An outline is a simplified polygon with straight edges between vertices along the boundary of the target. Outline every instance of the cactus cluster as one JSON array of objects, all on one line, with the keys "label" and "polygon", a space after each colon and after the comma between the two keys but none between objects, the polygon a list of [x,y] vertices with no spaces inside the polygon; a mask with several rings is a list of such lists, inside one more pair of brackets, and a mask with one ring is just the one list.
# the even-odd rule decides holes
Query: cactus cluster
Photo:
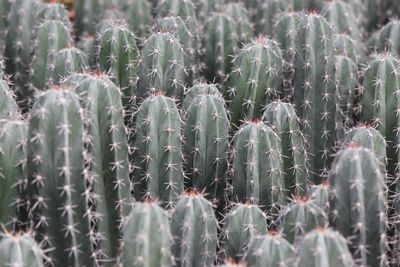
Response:
[{"label": "cactus cluster", "polygon": [[400,10],[396,0],[31,0],[2,0],[0,7],[0,265],[17,267],[210,267],[214,266],[295,267],[399,267],[400,262]]}]

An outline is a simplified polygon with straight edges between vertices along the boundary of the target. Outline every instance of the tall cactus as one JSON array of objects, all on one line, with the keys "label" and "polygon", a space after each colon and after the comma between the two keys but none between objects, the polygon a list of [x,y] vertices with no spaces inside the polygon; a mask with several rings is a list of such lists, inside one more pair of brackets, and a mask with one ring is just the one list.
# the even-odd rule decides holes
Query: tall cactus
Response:
[{"label": "tall cactus", "polygon": [[84,147],[83,138],[84,130],[81,109],[77,96],[70,90],[55,87],[43,93],[38,97],[32,110],[29,125],[27,153],[27,162],[28,182],[27,187],[29,204],[33,230],[37,238],[48,252],[51,264],[55,266],[93,266],[94,262],[89,223],[90,211],[87,205],[88,192],[84,175]]},{"label": "tall cactus", "polygon": [[201,195],[195,191],[191,191],[180,198],[173,211],[171,218],[171,231],[174,241],[171,249],[175,259],[175,266],[213,266],[215,260],[217,249],[217,234],[218,222],[214,214],[212,205]]},{"label": "tall cactus", "polygon": [[85,54],[80,50],[74,47],[71,47],[60,50],[54,58],[53,68],[52,81],[56,84],[60,83],[68,76],[73,73],[79,73],[84,72],[88,70],[87,58]]},{"label": "tall cactus", "polygon": [[292,195],[303,196],[307,194],[308,173],[307,164],[307,153],[304,144],[304,138],[300,130],[299,120],[292,105],[288,103],[278,101],[269,104],[266,106],[263,117],[263,121],[273,129],[274,129],[278,137],[282,155],[285,186],[287,190],[287,196],[290,197]]},{"label": "tall cactus", "polygon": [[85,110],[84,120],[86,140],[86,154],[87,162],[86,177],[90,184],[93,195],[92,200],[95,217],[95,231],[100,240],[96,240],[98,249],[103,258],[103,265],[111,266],[115,263],[120,247],[120,240],[122,237],[122,223],[129,214],[131,205],[128,153],[128,149],[123,114],[123,109],[120,94],[120,90],[105,76],[91,76],[87,75],[77,84],[74,89],[81,101],[81,105]]},{"label": "tall cactus", "polygon": [[205,94],[194,98],[186,112],[185,119],[185,126],[183,133],[185,142],[184,146],[185,162],[185,170],[188,176],[187,186],[191,188],[195,188],[205,193],[206,198],[213,202],[218,208],[223,208],[226,198],[225,194],[226,184],[226,175],[228,164],[228,150],[229,122],[225,107],[224,100],[216,95],[209,95]]},{"label": "tall cactus", "polygon": [[232,71],[229,75],[227,85],[225,91],[228,101],[229,108],[231,113],[231,124],[239,128],[240,121],[248,119],[251,120],[262,115],[261,111],[265,104],[277,99],[282,94],[283,76],[283,61],[281,51],[278,45],[275,41],[261,37],[243,48],[235,59]]},{"label": "tall cactus", "polygon": [[294,100],[296,111],[299,117],[303,122],[303,132],[306,138],[307,151],[311,154],[309,162],[311,175],[311,180],[315,183],[319,183],[321,179],[321,175],[326,177],[331,160],[329,157],[331,150],[335,143],[335,117],[336,107],[334,86],[332,86],[333,71],[332,44],[331,46],[332,32],[330,24],[322,17],[315,13],[303,15],[297,27],[296,44],[296,54],[294,63],[295,67],[294,88]]},{"label": "tall cactus", "polygon": [[271,216],[277,215],[282,205],[286,203],[286,190],[291,190],[284,187],[283,164],[278,138],[275,132],[261,121],[249,122],[243,125],[234,136],[234,141],[232,166],[233,170],[232,185],[232,201],[252,201],[262,206],[268,213]]},{"label": "tall cactus", "polygon": [[165,211],[154,203],[149,200],[144,203],[137,202],[131,211],[124,229],[123,244],[123,249],[120,261],[121,261],[123,267],[149,267],[172,266],[172,256],[170,247],[172,242],[172,239],[168,223],[168,217]]},{"label": "tall cactus", "polygon": [[364,266],[388,266],[386,254],[386,200],[387,196],[384,176],[381,172],[379,161],[368,149],[350,145],[349,147],[341,151],[336,157],[333,164],[329,179],[332,186],[334,197],[330,200],[331,216],[331,225],[346,237],[351,238],[349,247],[355,258],[357,263]]},{"label": "tall cactus", "polygon": [[183,190],[183,172],[181,140],[181,119],[177,107],[172,99],[162,95],[152,95],[145,100],[138,109],[136,120],[136,132],[135,136],[136,140],[135,144],[131,144],[133,147],[133,173],[134,195],[137,200],[141,200],[147,197],[159,200],[165,206],[169,207],[173,205]]}]

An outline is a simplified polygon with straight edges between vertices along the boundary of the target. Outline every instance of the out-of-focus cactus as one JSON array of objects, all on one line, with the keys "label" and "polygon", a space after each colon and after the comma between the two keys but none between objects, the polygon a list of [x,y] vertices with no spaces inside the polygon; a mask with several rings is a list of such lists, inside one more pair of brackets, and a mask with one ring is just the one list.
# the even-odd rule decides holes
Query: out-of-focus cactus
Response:
[{"label": "out-of-focus cactus", "polygon": [[0,55],[3,55],[4,53],[5,46],[5,42],[7,34],[8,28],[7,30],[8,24],[8,18],[7,18],[10,11],[11,2],[9,0],[5,0],[0,3]]},{"label": "out-of-focus cactus", "polygon": [[351,59],[355,64],[363,63],[365,59],[363,58],[365,57],[364,52],[364,47],[360,47],[349,35],[345,34],[334,34],[332,38],[332,43],[335,56],[336,55],[340,55],[345,56]]},{"label": "out-of-focus cactus", "polygon": [[375,44],[375,49],[381,52],[383,52],[390,51],[393,55],[398,56],[400,55],[400,20],[394,19],[389,22],[381,29],[379,31]]},{"label": "out-of-focus cactus", "polygon": [[175,260],[174,266],[196,266],[200,267],[213,266],[216,256],[218,239],[217,232],[218,222],[214,214],[212,204],[206,200],[203,196],[195,191],[190,191],[182,196],[176,205],[172,213],[170,226],[172,235],[174,240],[171,250]]},{"label": "out-of-focus cactus", "polygon": [[79,48],[86,56],[86,58],[87,64],[90,69],[94,69],[96,65],[97,50],[95,46],[97,44],[96,41],[95,37],[90,35],[85,35],[80,38],[80,39],[81,40],[76,43],[77,48]]},{"label": "out-of-focus cactus", "polygon": [[[286,2],[290,1],[274,0],[250,0],[246,1],[250,15],[255,26],[255,31],[267,35],[272,35],[273,31],[274,23],[278,13],[285,10],[286,6],[285,7]],[[300,0],[295,2],[301,2]]]},{"label": "out-of-focus cactus", "polygon": [[184,175],[183,175],[181,139],[181,119],[177,108],[173,99],[162,95],[152,95],[145,100],[138,109],[136,117],[136,123],[135,144],[131,144],[133,147],[133,189],[136,200],[141,200],[150,197],[159,201],[163,206],[170,207],[176,202],[177,198],[183,191]]},{"label": "out-of-focus cactus", "polygon": [[0,79],[0,119],[11,119],[19,116],[19,109],[17,104],[14,98],[14,96],[6,81]]},{"label": "out-of-focus cactus", "polygon": [[54,58],[53,68],[53,72],[52,81],[56,84],[60,83],[68,76],[73,73],[79,73],[84,72],[88,70],[87,59],[86,55],[80,50],[74,47],[69,47],[59,51]]},{"label": "out-of-focus cactus", "polygon": [[196,16],[199,21],[200,21],[200,25],[206,21],[210,14],[219,10],[223,6],[224,2],[223,0],[194,0],[191,2],[193,2],[196,8]]},{"label": "out-of-focus cactus", "polygon": [[317,206],[322,210],[323,210],[326,216],[330,215],[329,214],[329,206],[330,208],[329,201],[331,196],[330,189],[330,185],[328,181],[324,181],[320,184],[316,185],[312,185],[309,190],[309,195],[313,203]]},{"label": "out-of-focus cactus", "polygon": [[96,33],[97,25],[102,18],[105,11],[110,6],[110,0],[74,0],[74,4],[75,24],[76,34],[78,38],[84,34],[95,35]]},{"label": "out-of-focus cactus", "polygon": [[43,4],[41,4],[39,11],[35,18],[35,22],[37,26],[43,23],[44,21],[49,20],[56,20],[64,23],[64,25],[68,28],[72,28],[68,12],[64,5],[55,1],[52,0],[51,2]]},{"label": "out-of-focus cactus", "polygon": [[191,87],[185,94],[184,101],[183,99],[182,106],[182,110],[185,114],[193,101],[197,96],[206,95],[214,95],[219,97],[222,96],[215,84],[199,83]]},{"label": "out-of-focus cactus", "polygon": [[249,41],[252,35],[253,26],[252,25],[249,18],[248,13],[243,3],[238,3],[230,2],[220,8],[227,14],[227,15],[231,17],[234,22],[236,23],[236,27],[240,28],[239,29],[238,33],[239,37],[239,41],[245,43]]},{"label": "out-of-focus cactus", "polygon": [[136,36],[140,38],[144,38],[149,31],[152,23],[151,3],[147,0],[119,0],[119,9],[126,15],[129,26]]}]

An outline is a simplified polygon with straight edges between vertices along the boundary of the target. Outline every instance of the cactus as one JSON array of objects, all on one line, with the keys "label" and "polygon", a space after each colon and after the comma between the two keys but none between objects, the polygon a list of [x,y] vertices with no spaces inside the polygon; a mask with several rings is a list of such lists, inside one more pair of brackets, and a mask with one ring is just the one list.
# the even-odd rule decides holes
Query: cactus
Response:
[{"label": "cactus", "polygon": [[[285,10],[285,2],[289,1],[275,0],[253,0],[251,1],[246,1],[247,3],[249,12],[255,26],[255,31],[262,34],[267,35],[272,35],[273,31],[274,21],[278,13]],[[299,2],[301,1],[296,1]]]},{"label": "cactus", "polygon": [[255,205],[247,203],[248,204],[237,204],[226,216],[223,220],[224,225],[223,234],[223,251],[226,257],[235,259],[237,261],[243,258],[247,252],[250,244],[256,236],[266,234],[267,232],[266,215]]},{"label": "cactus", "polygon": [[325,215],[329,215],[330,205],[329,206],[329,201],[331,197],[330,189],[330,185],[328,181],[325,181],[318,185],[312,185],[309,190],[309,192],[310,198],[314,204],[322,210],[323,210]]},{"label": "cactus", "polygon": [[129,26],[136,36],[140,37],[144,37],[149,31],[152,22],[151,3],[147,0],[119,0],[119,6],[120,10],[126,15]]},{"label": "cactus", "polygon": [[260,205],[273,217],[279,212],[282,205],[286,203],[286,191],[291,189],[284,187],[283,165],[279,142],[278,138],[275,132],[261,121],[248,122],[241,127],[234,136],[234,141],[232,167],[233,176],[232,179],[232,201],[249,201],[254,202]]},{"label": "cactus", "polygon": [[277,134],[282,155],[285,186],[287,190],[287,196],[289,197],[293,195],[303,196],[307,194],[308,171],[307,166],[307,153],[304,146],[304,138],[300,130],[299,120],[292,105],[288,103],[278,101],[269,104],[266,106],[263,117],[263,121],[273,129],[274,129]]},{"label": "cactus", "polygon": [[60,50],[54,58],[53,69],[52,81],[56,84],[60,83],[68,76],[73,73],[79,73],[87,71],[88,68],[87,63],[87,58],[85,54],[80,50],[74,47],[71,47]]},{"label": "cactus", "polygon": [[20,220],[25,218],[21,218],[23,210],[26,209],[26,202],[23,195],[26,185],[26,153],[27,131],[27,126],[25,122],[20,120],[0,120],[0,189],[0,223],[14,231],[18,227],[26,222]]},{"label": "cactus", "polygon": [[174,204],[178,196],[183,192],[183,172],[181,140],[181,121],[179,113],[173,99],[161,95],[151,95],[142,103],[137,112],[136,123],[136,141],[133,148],[133,171],[134,195],[137,200],[141,200],[147,197],[160,201],[163,206],[170,207]]},{"label": "cactus", "polygon": [[72,41],[69,30],[61,21],[51,20],[47,20],[38,27],[34,48],[34,54],[32,60],[31,73],[32,81],[32,85],[35,90],[43,90],[53,82],[52,76],[54,64],[54,59],[59,51],[67,47]]},{"label": "cactus", "polygon": [[139,67],[138,74],[139,78],[137,88],[137,96],[141,101],[148,96],[159,91],[163,91],[166,96],[182,98],[184,90],[186,78],[184,68],[184,52],[183,48],[177,39],[173,37],[170,33],[163,33],[162,32],[153,34],[144,42],[141,54],[141,61]]},{"label": "cactus", "polygon": [[232,58],[237,52],[239,45],[239,30],[236,26],[234,21],[225,13],[215,13],[206,21],[203,42],[203,47],[201,52],[203,73],[206,79],[211,82],[221,82],[225,79],[227,74],[230,73],[232,66]]},{"label": "cactus", "polygon": [[245,257],[248,266],[260,267],[267,266],[277,266],[294,267],[296,262],[296,256],[295,251],[291,244],[285,240],[282,236],[274,232],[269,232],[265,235],[254,238],[250,245],[247,253]]},{"label": "cactus", "polygon": [[223,6],[224,2],[223,0],[195,0],[191,2],[193,2],[196,8],[196,16],[200,23],[198,24],[204,24],[210,14],[219,10]]},{"label": "cactus", "polygon": [[213,266],[215,260],[217,249],[217,230],[218,222],[214,214],[212,205],[201,195],[195,191],[190,191],[179,199],[172,213],[170,226],[172,235],[174,240],[171,250],[175,260],[175,266]]},{"label": "cactus", "polygon": [[38,13],[35,18],[35,22],[37,26],[43,23],[44,21],[49,20],[55,20],[63,22],[63,23],[67,28],[71,28],[72,27],[68,12],[64,5],[56,2],[57,1],[53,1],[49,3],[45,3],[41,4],[40,9]]},{"label": "cactus", "polygon": [[295,197],[294,201],[289,204],[283,211],[281,214],[277,224],[280,228],[283,235],[287,241],[293,244],[298,243],[303,237],[306,233],[318,227],[323,227],[327,225],[327,218],[322,210],[307,197],[299,198],[300,197]]},{"label": "cactus", "polygon": [[377,51],[384,52],[388,51],[392,53],[393,55],[398,56],[400,55],[400,38],[399,34],[400,30],[400,20],[394,19],[389,22],[380,30],[375,43],[375,48]]},{"label": "cactus", "polygon": [[336,55],[340,55],[345,56],[351,59],[356,64],[364,62],[364,47],[360,47],[349,35],[345,34],[334,34],[332,38],[332,43],[335,56]]},{"label": "cactus", "polygon": [[187,109],[185,117],[185,126],[183,132],[185,142],[183,151],[186,157],[184,167],[188,176],[187,187],[194,188],[205,193],[206,198],[210,200],[220,210],[224,207],[225,201],[226,175],[228,164],[229,122],[225,107],[224,101],[221,96],[204,94],[194,98],[190,105]]},{"label": "cactus", "polygon": [[242,120],[250,120],[261,117],[264,105],[278,98],[282,94],[283,76],[283,61],[281,52],[278,44],[274,41],[261,37],[243,48],[235,59],[232,71],[229,75],[227,85],[225,90],[225,94],[228,100],[228,106],[231,113],[231,121],[232,125],[238,127]]},{"label": "cactus", "polygon": [[215,84],[199,83],[190,88],[186,93],[184,99],[182,103],[182,112],[186,112],[193,101],[197,96],[206,95],[217,95],[215,96],[220,97],[222,96]]},{"label": "cactus", "polygon": [[8,85],[6,81],[2,80],[0,80],[0,119],[11,119],[17,117],[19,114],[19,109],[17,104],[14,98],[14,96]]},{"label": "cactus", "polygon": [[81,50],[86,56],[87,66],[88,64],[89,69],[91,69],[95,68],[96,64],[96,60],[97,52],[95,47],[96,43],[96,40],[94,36],[88,35],[83,35],[85,36],[81,36],[80,41],[76,43],[77,48]]},{"label": "cactus", "polygon": [[27,173],[28,181],[27,188],[32,228],[37,239],[47,252],[53,266],[93,266],[94,262],[89,223],[90,211],[87,205],[88,192],[84,175],[84,165],[83,120],[78,98],[69,88],[64,89],[55,87],[39,95],[32,109],[29,124],[27,152]]},{"label": "cactus", "polygon": [[352,145],[338,153],[334,160],[329,178],[333,192],[333,197],[330,201],[331,215],[330,222],[332,226],[346,237],[350,239],[350,250],[355,258],[357,263],[363,266],[388,266],[386,254],[386,202],[387,195],[384,176],[381,172],[380,164],[378,160],[368,149]]},{"label": "cactus", "polygon": [[348,249],[346,240],[337,232],[330,229],[319,228],[312,231],[307,234],[299,245],[299,250],[298,254],[299,260],[298,267],[320,266],[333,267],[355,267],[352,257]]},{"label": "cactus", "polygon": [[27,233],[21,233],[14,235],[7,233],[2,233],[0,241],[0,260],[3,266],[19,266],[40,267],[44,267],[43,260],[45,256],[42,250],[32,237]]},{"label": "cactus", "polygon": [[122,238],[122,224],[124,220],[129,214],[131,205],[128,153],[128,147],[126,138],[122,104],[119,89],[105,76],[100,75],[96,76],[82,76],[81,81],[75,85],[74,90],[80,98],[81,105],[85,111],[84,121],[86,133],[86,159],[87,161],[86,178],[90,183],[93,193],[93,213],[97,215],[95,223],[95,229],[96,233],[100,238],[97,245],[100,254],[103,255],[103,260],[107,266],[112,266],[118,254],[120,246],[119,240]]},{"label": "cactus", "polygon": [[336,111],[335,94],[334,86],[332,84],[333,74],[332,39],[332,29],[327,20],[315,13],[311,13],[301,17],[297,28],[296,45],[294,88],[294,102],[297,114],[303,123],[303,133],[306,139],[306,147],[308,152],[311,156],[309,162],[310,166],[311,180],[315,183],[320,183],[321,177],[328,175],[328,170],[331,160],[329,157],[331,150],[335,143],[335,115]]},{"label": "cactus", "polygon": [[230,2],[232,3],[228,3],[224,6],[222,6],[222,10],[224,10],[226,14],[232,18],[232,19],[236,24],[236,25],[239,29],[238,33],[239,37],[239,41],[245,43],[249,41],[252,35],[253,27],[251,23],[249,18],[248,13],[243,3],[234,3]]},{"label": "cactus", "polygon": [[165,211],[154,203],[150,201],[146,201],[145,203],[136,203],[129,215],[127,223],[124,229],[123,244],[123,249],[121,257],[122,267],[151,267],[172,266],[172,256],[170,247],[172,242],[172,239],[168,223],[169,220]]},{"label": "cactus", "polygon": [[93,35],[96,34],[97,25],[100,21],[104,12],[109,7],[111,0],[74,0],[74,4],[75,24],[76,34],[78,38],[85,34]]},{"label": "cactus", "polygon": [[7,33],[8,21],[7,17],[10,11],[10,4],[11,4],[9,0],[4,0],[0,5],[0,55],[3,55],[4,53],[5,45],[5,41]]}]

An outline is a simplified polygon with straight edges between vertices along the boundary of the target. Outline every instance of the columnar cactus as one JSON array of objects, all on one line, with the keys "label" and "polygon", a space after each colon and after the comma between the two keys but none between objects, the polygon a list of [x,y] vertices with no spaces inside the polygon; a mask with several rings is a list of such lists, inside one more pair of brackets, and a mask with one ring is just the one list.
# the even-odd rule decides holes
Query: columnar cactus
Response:
[{"label": "columnar cactus", "polygon": [[34,105],[29,122],[27,153],[27,165],[28,181],[27,188],[32,228],[37,239],[48,252],[50,263],[56,266],[93,266],[94,260],[90,232],[90,211],[87,205],[88,192],[84,175],[84,149],[83,136],[84,132],[82,112],[77,96],[70,88],[63,89],[55,87],[39,95]]},{"label": "columnar cactus", "polygon": [[27,126],[25,122],[20,120],[0,120],[0,188],[2,189],[0,192],[0,223],[11,230],[15,230],[20,224],[25,223],[20,221],[23,209],[26,209],[26,205],[23,192],[26,188],[26,153],[27,131]]},{"label": "columnar cactus", "polygon": [[0,54],[2,55],[4,54],[5,44],[6,37],[7,33],[8,20],[7,17],[10,11],[10,1],[8,0],[4,0],[0,5]]},{"label": "columnar cactus", "polygon": [[172,259],[173,259],[170,247],[172,242],[172,239],[169,227],[169,219],[165,211],[156,204],[148,200],[144,203],[137,202],[131,211],[124,229],[123,244],[123,249],[120,261],[121,261],[123,267],[163,267],[172,266]]},{"label": "columnar cactus", "polygon": [[139,78],[137,88],[137,96],[141,101],[148,96],[159,91],[163,91],[167,97],[182,97],[184,91],[186,78],[185,72],[184,49],[177,39],[167,32],[160,32],[158,33],[154,33],[144,42],[141,54],[141,61],[139,67],[138,74]]},{"label": "columnar cactus", "polygon": [[360,45],[356,43],[354,39],[352,39],[349,35],[345,34],[341,33],[343,34],[334,34],[332,38],[332,43],[335,56],[336,55],[340,55],[345,56],[351,59],[355,64],[363,63],[365,59],[364,58],[364,47],[360,47]]},{"label": "columnar cactus", "polygon": [[384,175],[382,174],[378,159],[367,149],[355,145],[351,145],[337,154],[333,164],[329,179],[333,192],[333,196],[330,201],[331,217],[331,225],[349,239],[350,242],[349,247],[355,258],[357,263],[363,266],[388,266],[386,254],[386,200],[387,196]]},{"label": "columnar cactus", "polygon": [[239,37],[239,41],[245,43],[249,41],[252,35],[253,26],[252,25],[247,11],[243,3],[236,3],[230,2],[223,6],[222,7],[221,9],[225,11],[227,15],[231,17],[232,19],[236,24],[239,29],[238,33]]},{"label": "columnar cactus", "polygon": [[190,191],[179,199],[172,213],[170,226],[174,242],[171,248],[175,261],[174,266],[196,266],[200,267],[213,266],[216,256],[218,239],[217,234],[218,222],[214,214],[212,204],[206,200],[203,196],[195,191]]},{"label": "columnar cactus", "polygon": [[298,243],[303,237],[306,233],[318,227],[323,227],[327,225],[327,218],[322,210],[308,197],[298,198],[295,197],[294,201],[289,204],[283,211],[280,216],[277,223],[279,226],[283,236],[289,242],[293,244]]},{"label": "columnar cactus", "polygon": [[162,95],[152,95],[142,103],[137,112],[136,123],[135,144],[131,144],[133,147],[133,179],[134,187],[133,189],[136,200],[141,200],[150,197],[159,201],[165,206],[169,207],[173,205],[177,198],[182,193],[184,179],[182,161],[181,136],[181,121],[179,113],[173,99],[167,97]]},{"label": "columnar cactus", "polygon": [[223,252],[227,258],[232,258],[237,261],[243,259],[248,250],[249,246],[256,236],[266,234],[267,230],[266,215],[255,205],[247,203],[249,204],[237,204],[226,216],[223,220],[224,225],[223,234]]},{"label": "columnar cactus", "polygon": [[206,198],[213,202],[218,208],[223,208],[226,198],[225,194],[226,184],[226,175],[228,164],[229,122],[224,102],[221,96],[204,94],[196,97],[187,109],[184,119],[185,123],[183,134],[185,142],[184,147],[185,163],[184,167],[188,177],[187,186],[191,188],[195,188],[205,193]]},{"label": "columnar cactus", "polygon": [[78,38],[84,34],[88,34],[92,35],[96,34],[97,25],[100,21],[104,12],[110,4],[110,0],[74,0],[75,27]]},{"label": "columnar cactus", "polygon": [[152,23],[151,3],[147,0],[119,0],[119,6],[120,10],[126,15],[129,26],[136,36],[140,37],[144,37],[148,32]]},{"label": "columnar cactus", "polygon": [[216,85],[212,84],[202,83],[198,83],[191,87],[185,94],[184,101],[183,99],[182,105],[182,109],[183,113],[187,112],[188,109],[192,102],[197,96],[206,95],[214,95],[220,97],[222,96]]},{"label": "columnar cactus", "polygon": [[196,8],[196,16],[197,18],[201,23],[198,24],[205,23],[205,22],[210,14],[219,10],[223,6],[224,2],[223,0],[195,0],[191,2],[193,2]]},{"label": "columnar cactus", "polygon": [[292,195],[303,196],[307,194],[308,179],[307,158],[307,153],[304,146],[304,138],[300,130],[299,120],[292,105],[288,103],[278,101],[269,104],[266,106],[263,117],[263,121],[273,129],[274,129],[277,134],[282,155],[285,186],[288,198]]},{"label": "columnar cactus", "polygon": [[163,17],[172,15],[181,17],[185,22],[191,33],[197,38],[197,30],[196,8],[191,0],[160,0],[156,8],[157,17]]},{"label": "columnar cactus", "polygon": [[84,72],[88,69],[87,58],[85,54],[80,50],[74,47],[69,47],[59,51],[54,58],[53,69],[52,81],[56,84],[60,83],[68,76],[73,73],[79,73]]},{"label": "columnar cactus", "polygon": [[263,107],[267,104],[278,98],[282,94],[283,76],[283,60],[280,48],[275,41],[260,37],[250,44],[243,47],[235,59],[232,71],[229,75],[227,85],[225,90],[225,94],[228,100],[228,106],[231,113],[231,122],[233,126],[239,127],[241,121],[246,120],[250,120],[261,117]]},{"label": "columnar cactus", "polygon": [[237,52],[239,45],[239,30],[236,26],[235,22],[225,13],[214,13],[207,21],[205,28],[205,32],[203,40],[203,47],[201,52],[203,61],[203,72],[206,79],[211,82],[222,82],[230,72],[232,67],[232,58]]},{"label": "columnar cactus", "polygon": [[298,266],[301,267],[317,266],[338,267],[354,267],[356,266],[348,249],[346,240],[337,232],[330,229],[319,228],[312,231],[307,234],[299,245],[299,250],[298,254],[299,260]]},{"label": "columnar cactus", "polygon": [[95,230],[98,237],[96,246],[104,261],[103,265],[112,266],[118,254],[122,235],[122,223],[129,214],[131,206],[128,151],[120,91],[106,76],[92,76],[86,75],[74,88],[81,101],[81,105],[84,109],[84,120],[86,140],[86,159],[87,163],[86,174],[93,194],[91,201],[94,211]]},{"label": "columnar cactus", "polygon": [[400,54],[400,37],[399,33],[400,29],[400,20],[394,19],[393,19],[384,26],[379,32],[375,45],[375,49],[381,52],[389,51],[394,55],[399,56]]},{"label": "columnar cactus", "polygon": [[309,190],[309,195],[313,203],[317,206],[322,210],[324,211],[325,215],[329,216],[330,204],[329,206],[329,201],[331,196],[330,189],[330,185],[328,181],[325,181],[320,184],[311,186]]},{"label": "columnar cactus", "polygon": [[14,118],[19,115],[19,109],[17,104],[14,98],[14,96],[8,85],[6,81],[0,79],[0,119],[7,119]]},{"label": "columnar cactus", "polygon": [[314,183],[319,183],[322,177],[327,175],[329,166],[331,161],[329,157],[331,150],[335,143],[335,116],[336,108],[335,97],[335,89],[332,85],[333,73],[333,63],[331,39],[332,39],[332,29],[327,20],[315,13],[311,13],[301,17],[300,21],[297,28],[296,43],[296,54],[294,63],[295,67],[294,88],[294,100],[296,111],[303,124],[303,133],[306,138],[307,151],[311,156],[309,162],[310,166],[311,178]]},{"label": "columnar cactus", "polygon": [[294,267],[296,262],[296,254],[294,249],[288,241],[287,241],[280,235],[275,232],[268,232],[268,234],[257,237],[251,242],[245,257],[245,261],[247,262],[248,266],[260,267],[271,266],[277,266]]},{"label": "columnar cactus", "polygon": [[87,64],[90,69],[94,69],[96,65],[97,55],[97,50],[95,46],[97,45],[97,42],[95,37],[91,35],[83,35],[85,36],[81,36],[80,41],[77,42],[76,45],[86,56],[86,58]]},{"label": "columnar cactus", "polygon": [[[261,33],[267,35],[272,35],[275,18],[276,18],[278,13],[285,10],[285,3],[290,1],[274,0],[249,0],[247,4],[249,12],[254,24],[255,24],[255,28],[256,32]],[[299,2],[301,1],[296,1]]]},{"label": "columnar cactus", "polygon": [[61,21],[51,20],[45,20],[39,27],[36,34],[36,38],[34,42],[34,52],[32,60],[32,64],[30,72],[32,81],[32,85],[35,90],[43,90],[53,82],[52,76],[54,67],[54,59],[59,51],[67,47],[72,41],[69,30]]},{"label": "columnar cactus", "polygon": [[290,190],[290,188],[285,188],[285,183],[283,173],[283,165],[281,152],[278,137],[275,132],[261,121],[256,121],[252,122],[248,122],[241,127],[234,136],[234,141],[232,165],[232,170],[233,174],[232,181],[232,201],[249,201],[254,202],[260,205],[272,216],[277,215],[282,205],[286,203],[286,190]]},{"label": "columnar cactus", "polygon": [[39,11],[35,18],[36,22],[35,20],[36,25],[41,25],[44,21],[49,20],[55,20],[63,22],[64,24],[67,28],[71,28],[72,26],[70,21],[69,14],[66,8],[63,4],[52,1],[53,2],[45,3],[41,4]]},{"label": "columnar cactus", "polygon": [[17,266],[42,267],[44,266],[43,261],[45,257],[44,253],[37,243],[33,239],[28,233],[24,233],[13,235],[8,233],[4,233],[0,235],[0,260],[3,266]]}]

